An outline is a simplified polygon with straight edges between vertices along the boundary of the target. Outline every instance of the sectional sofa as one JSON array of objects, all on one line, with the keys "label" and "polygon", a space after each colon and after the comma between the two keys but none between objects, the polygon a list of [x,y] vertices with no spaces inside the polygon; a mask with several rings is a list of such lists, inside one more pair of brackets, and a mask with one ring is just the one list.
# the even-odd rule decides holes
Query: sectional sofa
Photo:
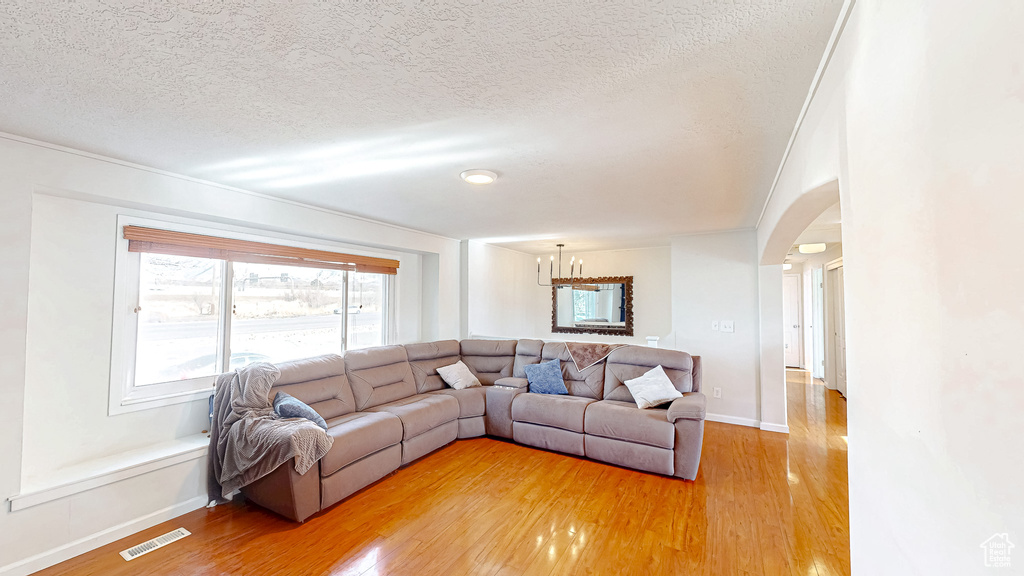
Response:
[{"label": "sectional sofa", "polygon": [[[403,466],[460,438],[489,435],[540,448],[576,455],[653,473],[693,480],[698,470],[703,436],[706,399],[701,392],[701,358],[677,351],[634,346],[619,347],[596,365],[577,371],[564,343],[523,340],[452,340],[356,350],[279,364],[281,374],[269,397],[284,391],[311,406],[326,420],[334,445],[318,464],[300,476],[290,462],[241,490],[248,499],[299,523]],[[660,364],[683,396],[664,408],[640,410],[623,382],[640,375]],[[556,359],[560,362],[568,395],[530,394],[524,366]],[[484,386],[457,390],[448,387],[435,370],[462,360]]]}]

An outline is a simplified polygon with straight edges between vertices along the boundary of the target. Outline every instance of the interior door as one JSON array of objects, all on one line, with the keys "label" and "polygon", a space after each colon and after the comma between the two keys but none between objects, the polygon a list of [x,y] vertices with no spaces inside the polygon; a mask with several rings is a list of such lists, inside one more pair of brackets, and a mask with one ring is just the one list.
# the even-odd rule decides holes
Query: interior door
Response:
[{"label": "interior door", "polygon": [[836,368],[837,389],[845,398],[847,394],[846,361],[845,326],[844,276],[843,267],[837,268],[837,285],[835,291],[836,296],[834,301],[835,309],[835,324]]},{"label": "interior door", "polygon": [[811,371],[814,378],[825,380],[825,301],[823,288],[824,284],[824,267],[818,266],[812,270],[812,307],[813,313],[812,317],[813,359]]},{"label": "interior door", "polygon": [[787,367],[795,367],[802,368],[802,353],[801,298],[801,276],[787,273],[784,277],[783,295],[784,299],[784,330],[785,362]]}]

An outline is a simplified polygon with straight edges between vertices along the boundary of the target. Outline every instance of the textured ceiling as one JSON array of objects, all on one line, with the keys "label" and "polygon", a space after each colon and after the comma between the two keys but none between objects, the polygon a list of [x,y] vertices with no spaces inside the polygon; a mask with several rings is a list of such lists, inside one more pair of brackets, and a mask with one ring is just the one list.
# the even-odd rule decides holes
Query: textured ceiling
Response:
[{"label": "textured ceiling", "polygon": [[[323,0],[130,2],[15,0],[0,2],[0,130],[239,187],[458,238],[481,238],[534,252],[558,239],[594,248],[664,244],[668,235],[753,226],[841,6],[841,0],[659,1],[602,3],[529,0],[518,2],[360,2]],[[493,186],[474,187],[458,179],[460,170],[490,168],[501,176]]]}]

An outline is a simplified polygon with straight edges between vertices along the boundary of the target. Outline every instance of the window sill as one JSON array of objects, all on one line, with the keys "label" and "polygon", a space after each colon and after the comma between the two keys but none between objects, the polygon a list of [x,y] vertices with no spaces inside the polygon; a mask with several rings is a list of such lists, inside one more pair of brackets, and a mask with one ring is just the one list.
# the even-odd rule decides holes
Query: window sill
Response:
[{"label": "window sill", "polygon": [[144,410],[208,399],[216,391],[212,386],[198,390],[177,392],[158,396],[135,396],[130,394],[118,399],[112,397],[108,410],[108,415],[111,416]]},{"label": "window sill", "polygon": [[119,481],[145,474],[181,463],[206,457],[210,441],[207,433],[193,435],[141,449],[103,458],[72,466],[38,479],[27,478],[23,484],[21,493],[8,499],[11,512],[20,510],[90,490]]}]

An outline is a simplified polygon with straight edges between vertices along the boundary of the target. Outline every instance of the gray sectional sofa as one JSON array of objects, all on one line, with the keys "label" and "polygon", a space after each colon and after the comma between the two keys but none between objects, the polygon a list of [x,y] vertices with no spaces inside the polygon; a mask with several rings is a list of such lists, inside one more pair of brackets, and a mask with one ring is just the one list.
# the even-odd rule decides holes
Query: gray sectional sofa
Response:
[{"label": "gray sectional sofa", "polygon": [[[577,371],[564,343],[533,340],[451,340],[348,351],[344,356],[328,355],[278,365],[282,374],[269,395],[284,391],[308,404],[324,418],[335,441],[329,452],[305,474],[297,474],[290,462],[241,490],[249,500],[291,519],[300,522],[409,463],[458,439],[489,435],[540,448],[576,455],[635,469],[692,480],[696,478],[701,452],[706,402],[701,390],[701,359],[679,351],[630,346],[615,349],[607,358],[582,371]],[[660,364],[683,396],[664,408],[640,410],[623,382],[640,375]],[[568,395],[535,394],[528,391],[525,366],[558,358]],[[484,385],[456,391],[447,386],[435,370],[462,360]]]}]

